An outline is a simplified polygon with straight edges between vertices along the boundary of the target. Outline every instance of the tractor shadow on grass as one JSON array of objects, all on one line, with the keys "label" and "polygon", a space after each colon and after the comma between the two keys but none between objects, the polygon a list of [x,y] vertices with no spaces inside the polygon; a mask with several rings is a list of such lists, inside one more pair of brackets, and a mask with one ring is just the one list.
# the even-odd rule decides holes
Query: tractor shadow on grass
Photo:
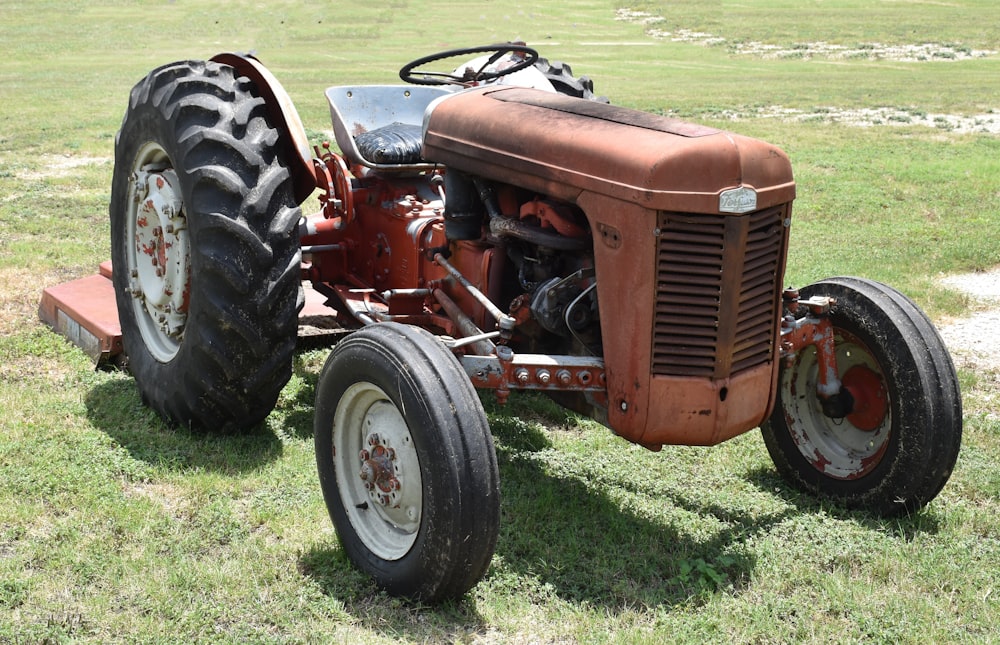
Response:
[{"label": "tractor shadow on grass", "polygon": [[84,398],[88,418],[95,426],[125,448],[134,459],[173,470],[203,469],[208,471],[238,473],[252,471],[281,457],[283,442],[263,423],[243,434],[220,434],[171,426],[141,402],[135,383],[129,376],[123,375],[100,383],[89,390]]},{"label": "tractor shadow on grass", "polygon": [[745,478],[763,492],[772,493],[780,497],[787,503],[794,506],[800,514],[819,515],[840,521],[854,522],[866,529],[909,542],[922,535],[933,535],[939,532],[941,523],[933,504],[913,512],[894,517],[882,517],[865,511],[846,508],[831,501],[802,492],[791,486],[772,468],[757,468],[746,473]]},{"label": "tractor shadow on grass", "polygon": [[[614,615],[641,607],[670,607],[708,602],[714,595],[740,593],[747,588],[757,563],[746,542],[800,511],[794,506],[776,503],[772,512],[743,512],[738,505],[719,504],[700,494],[698,487],[648,485],[641,473],[622,473],[630,457],[608,454],[608,447],[582,458],[556,448],[548,432],[574,432],[572,417],[551,404],[513,404],[509,410],[486,403],[500,470],[501,496],[501,531],[492,565],[484,579],[461,601],[436,607],[422,607],[386,596],[355,571],[336,544],[318,544],[300,557],[300,570],[330,596],[344,602],[345,609],[365,624],[374,621],[415,640],[472,635],[488,627],[476,610],[477,602],[490,606],[507,604],[506,598],[543,606],[548,602],[576,603]],[[631,454],[648,454],[637,447]],[[415,621],[413,612],[419,610],[421,619]],[[622,442],[620,452],[631,448]],[[656,506],[670,509],[661,514]]]},{"label": "tractor shadow on grass", "polygon": [[[748,589],[758,567],[755,543],[802,524],[822,525],[830,519],[853,523],[893,539],[906,539],[938,529],[932,512],[887,521],[864,513],[840,509],[790,489],[772,468],[758,467],[723,478],[727,491],[711,490],[704,482],[686,480],[713,466],[708,452],[696,454],[691,463],[665,466],[682,474],[669,482],[655,481],[656,474],[641,472],[645,454],[656,460],[670,460],[670,454],[653,455],[624,443],[581,453],[578,445],[590,441],[576,425],[573,416],[538,398],[519,403],[513,395],[509,408],[498,408],[483,394],[496,447],[501,481],[501,530],[493,562],[485,578],[460,601],[430,607],[387,596],[351,565],[334,540],[317,544],[298,559],[300,572],[363,624],[376,624],[404,639],[454,642],[488,634],[491,626],[477,608],[525,604],[541,606],[571,603],[612,616],[642,608],[670,609],[705,604],[718,595],[739,595]],[[574,433],[575,453],[557,446],[564,433]],[[801,548],[822,558],[805,540]],[[638,468],[631,473],[625,465],[634,463]]]},{"label": "tractor shadow on grass", "polygon": [[172,426],[142,403],[134,380],[122,371],[113,378],[99,383],[84,395],[88,417],[93,424],[124,447],[136,460],[177,469],[199,468],[217,472],[237,472],[251,471],[279,459],[284,446],[278,433],[298,439],[312,438],[315,389],[325,350],[295,354],[292,376],[267,420],[243,433],[222,433]]}]

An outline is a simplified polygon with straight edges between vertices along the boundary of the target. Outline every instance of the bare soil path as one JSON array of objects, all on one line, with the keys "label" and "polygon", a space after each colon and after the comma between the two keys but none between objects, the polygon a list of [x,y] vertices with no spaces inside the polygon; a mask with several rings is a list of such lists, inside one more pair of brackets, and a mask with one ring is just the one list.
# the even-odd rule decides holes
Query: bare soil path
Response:
[{"label": "bare soil path", "polygon": [[966,317],[939,326],[939,331],[952,353],[957,366],[978,370],[1000,371],[1000,266],[989,271],[955,275],[943,278],[942,282],[948,286],[965,292],[980,305],[981,309]]}]

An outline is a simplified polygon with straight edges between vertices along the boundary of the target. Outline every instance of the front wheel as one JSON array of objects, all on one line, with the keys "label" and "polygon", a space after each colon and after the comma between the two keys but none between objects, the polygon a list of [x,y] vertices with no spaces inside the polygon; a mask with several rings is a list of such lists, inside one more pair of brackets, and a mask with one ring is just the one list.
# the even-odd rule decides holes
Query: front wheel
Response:
[{"label": "front wheel", "polygon": [[319,477],[326,504],[344,550],[353,563],[389,592],[430,602],[460,597],[482,578],[491,560],[499,531],[499,475],[492,439],[479,398],[455,357],[431,334],[419,328],[384,322],[358,331],[337,345],[322,370],[316,392],[315,441]]},{"label": "front wheel", "polygon": [[817,396],[818,362],[815,346],[803,349],[780,371],[776,406],[770,420],[761,426],[764,440],[778,471],[791,483],[807,491],[832,498],[846,506],[888,515],[913,511],[931,501],[947,482],[958,456],[962,430],[961,400],[955,371],[946,347],[926,315],[911,300],[884,284],[857,278],[832,278],[801,289],[801,297],[828,296],[837,299],[835,309],[829,314],[834,330],[837,368],[842,385],[851,394],[852,406],[841,416],[831,416]]}]

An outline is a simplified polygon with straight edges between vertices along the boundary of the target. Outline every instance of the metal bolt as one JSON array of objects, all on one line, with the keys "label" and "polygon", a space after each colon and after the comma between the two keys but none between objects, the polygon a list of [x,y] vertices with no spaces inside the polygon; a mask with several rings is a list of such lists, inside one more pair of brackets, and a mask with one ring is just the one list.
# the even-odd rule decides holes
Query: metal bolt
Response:
[{"label": "metal bolt", "polygon": [[556,378],[561,385],[569,385],[572,380],[572,375],[569,370],[562,369],[564,370],[559,370],[556,374]]},{"label": "metal bolt", "polygon": [[551,376],[548,370],[544,369],[539,369],[536,373],[536,377],[539,382],[545,384],[549,383]]},{"label": "metal bolt", "polygon": [[628,404],[627,402],[623,400],[620,404],[620,408],[622,412],[627,412],[628,408]]},{"label": "metal bolt", "polygon": [[530,375],[527,369],[523,368],[520,368],[515,371],[515,379],[522,385],[527,383],[530,379]]},{"label": "metal bolt", "polygon": [[359,458],[362,462],[367,461],[370,457],[370,453],[366,450],[362,449],[359,454]]}]

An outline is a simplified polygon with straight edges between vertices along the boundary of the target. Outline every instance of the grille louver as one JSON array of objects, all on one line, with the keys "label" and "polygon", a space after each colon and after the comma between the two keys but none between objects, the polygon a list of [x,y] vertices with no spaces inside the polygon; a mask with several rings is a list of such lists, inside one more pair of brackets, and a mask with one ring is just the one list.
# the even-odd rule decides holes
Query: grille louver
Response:
[{"label": "grille louver", "polygon": [[654,326],[652,374],[661,375],[695,376],[721,378],[772,360],[776,319],[779,303],[778,276],[782,254],[784,207],[775,207],[742,216],[660,213]]}]

